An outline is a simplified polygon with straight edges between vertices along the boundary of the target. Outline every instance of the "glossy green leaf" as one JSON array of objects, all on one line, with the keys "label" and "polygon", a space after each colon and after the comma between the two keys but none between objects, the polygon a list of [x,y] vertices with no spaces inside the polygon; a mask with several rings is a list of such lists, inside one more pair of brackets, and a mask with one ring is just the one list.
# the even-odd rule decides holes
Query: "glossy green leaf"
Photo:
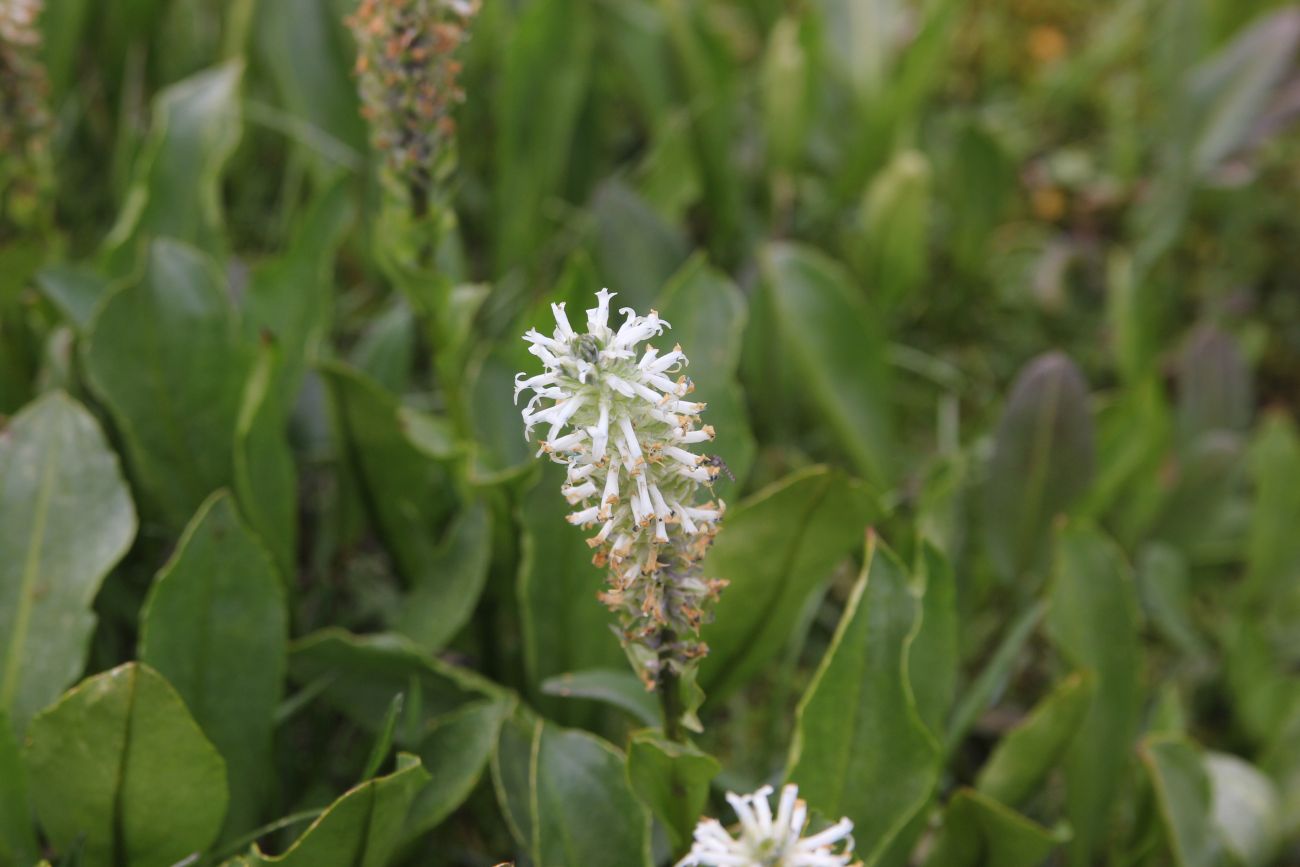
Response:
[{"label": "glossy green leaf", "polygon": [[942,827],[924,864],[928,867],[1039,867],[1069,836],[1068,830],[1044,828],[980,792],[962,788],[952,799],[945,810]]},{"label": "glossy green leaf", "polygon": [[935,737],[942,739],[955,693],[959,667],[958,625],[956,604],[957,590],[954,572],[944,555],[926,540],[922,540],[918,551],[915,584],[921,596],[922,613],[918,629],[909,641],[907,655],[908,676],[919,714]]},{"label": "glossy green leaf", "polygon": [[729,581],[716,607],[714,622],[704,627],[701,634],[711,651],[702,663],[700,681],[706,693],[717,702],[742,685],[776,657],[790,637],[804,604],[829,578],[833,569],[857,548],[867,525],[879,515],[877,505],[861,486],[824,467],[810,467],[781,480],[729,509],[725,520],[726,532],[719,534],[703,564],[704,575]]},{"label": "glossy green leaf", "polygon": [[667,740],[658,730],[639,731],[633,735],[628,748],[627,775],[633,790],[640,799],[663,823],[668,832],[674,851],[681,851],[688,846],[694,829],[708,799],[710,782],[722,769],[716,759],[691,745]]},{"label": "glossy green leaf", "polygon": [[774,243],[762,249],[760,260],[765,290],[773,301],[782,351],[801,379],[819,413],[859,472],[872,481],[883,481],[891,475],[892,422],[889,406],[889,372],[886,360],[886,341],[880,325],[839,264],[810,248],[788,243]]},{"label": "glossy green leaf", "polygon": [[857,853],[871,865],[929,800],[938,779],[941,749],[922,721],[907,675],[906,657],[909,638],[918,627],[922,611],[906,569],[896,556],[872,537],[868,543],[864,568],[847,603],[836,633],[798,707],[787,773],[812,808],[827,816],[846,816],[853,821]]},{"label": "glossy green leaf", "polygon": [[427,571],[417,576],[410,591],[403,600],[396,618],[395,628],[427,652],[439,651],[469,620],[486,583],[491,556],[492,526],[486,503],[478,502],[467,506],[453,522]]},{"label": "glossy green leaf", "polygon": [[743,395],[736,378],[747,314],[746,299],[727,277],[709,266],[703,256],[696,256],[683,265],[663,289],[657,307],[663,317],[672,324],[671,339],[680,344],[691,362],[686,374],[696,386],[692,400],[706,402],[705,419],[717,432],[716,439],[703,448],[722,457],[735,481],[720,479],[716,487],[723,492],[742,489],[755,458],[756,445],[749,423]]},{"label": "glossy green leaf", "polygon": [[1009,807],[1019,807],[1037,790],[1050,772],[1057,767],[1092,705],[1093,679],[1088,673],[1075,673],[1063,680],[1041,701],[1025,719],[1003,737],[980,771],[975,787],[979,792]]},{"label": "glossy green leaf", "polygon": [[1143,692],[1139,605],[1129,569],[1116,545],[1093,527],[1072,524],[1058,535],[1047,625],[1053,643],[1075,668],[1090,670],[1096,679],[1095,698],[1065,758],[1067,816],[1075,834],[1070,846],[1070,864],[1086,865],[1106,837],[1120,784],[1129,766],[1141,716]]},{"label": "glossy green leaf", "polygon": [[1139,752],[1155,792],[1169,850],[1177,867],[1215,867],[1220,864],[1224,854],[1212,821],[1212,794],[1210,781],[1197,750],[1180,736],[1156,735],[1142,741]]},{"label": "glossy green leaf", "polygon": [[25,769],[11,723],[6,713],[0,709],[0,864],[30,865],[37,860],[38,849],[29,796]]},{"label": "glossy green leaf", "polygon": [[468,798],[487,768],[498,739],[499,730],[512,705],[510,701],[497,700],[467,704],[432,721],[415,750],[432,778],[417,794],[407,817],[404,836],[409,839],[419,836],[437,826]]},{"label": "glossy green leaf", "polygon": [[541,685],[541,690],[544,694],[601,701],[620,708],[648,726],[661,726],[661,714],[656,694],[648,692],[638,677],[629,670],[596,669],[558,675],[547,679]]},{"label": "glossy green leaf", "polygon": [[626,665],[625,656],[610,626],[614,621],[606,606],[596,598],[604,585],[604,572],[592,564],[592,550],[585,542],[584,533],[563,520],[567,507],[559,491],[565,475],[562,467],[547,463],[537,484],[522,497],[519,516],[523,531],[517,589],[521,615],[524,658],[529,684],[538,685],[546,679],[569,672],[600,668],[621,669]]},{"label": "glossy green leaf", "polygon": [[283,694],[288,638],[288,615],[283,587],[265,548],[242,522],[228,493],[219,492],[205,502],[187,528],[173,557],[157,576],[141,613],[140,659],[164,675],[184,700],[196,722],[225,758],[231,804],[226,824],[227,837],[255,826],[272,791],[272,716]]},{"label": "glossy green leaf", "polygon": [[[474,674],[427,655],[402,636],[391,634],[357,636],[340,629],[330,628],[310,634],[291,645],[290,676],[295,683],[305,686],[321,680],[324,684],[322,699],[371,732],[382,727],[387,708],[395,695],[406,692],[413,703],[418,692],[422,724],[473,700],[500,696],[502,690]],[[410,739],[400,732],[398,744],[404,744]]]},{"label": "glossy green leaf", "polygon": [[25,754],[33,802],[42,827],[54,846],[64,851],[81,837],[84,845],[82,863],[87,867],[164,867],[209,847],[220,831],[227,807],[226,764],[187,711],[183,700],[159,674],[143,664],[129,663],[82,682],[32,721]]},{"label": "glossy green leaf", "polygon": [[242,341],[235,313],[214,262],[194,248],[173,241],[153,242],[143,274],[117,286],[98,310],[84,352],[85,369],[92,389],[107,406],[124,443],[133,478],[148,504],[171,527],[180,529],[212,491],[231,484],[236,423],[253,357],[252,347]]},{"label": "glossy green leaf", "polygon": [[1032,361],[1018,374],[997,429],[993,454],[988,471],[984,515],[985,536],[991,558],[1005,579],[1013,579],[1036,564],[1046,548],[1052,521],[1084,492],[1091,481],[1094,453],[1092,424],[1088,406],[1088,387],[1076,365],[1062,353],[1050,353]]},{"label": "glossy green leaf", "polygon": [[421,788],[431,778],[416,756],[399,753],[394,773],[359,784],[336,800],[282,855],[269,856],[256,849],[248,860],[249,865],[276,864],[288,867],[384,867],[389,864],[401,841],[403,823],[413,801]]},{"label": "glossy green leaf", "polygon": [[454,511],[455,497],[448,468],[419,449],[408,436],[399,400],[350,368],[330,361],[319,368],[331,388],[341,428],[347,440],[349,454],[361,484],[366,507],[397,564],[400,573],[411,586],[439,569],[438,535]]},{"label": "glossy green leaf", "polygon": [[117,461],[94,417],[63,393],[54,392],[25,407],[0,434],[0,597],[0,709],[20,737],[32,717],[81,674],[96,617],[91,608],[103,578],[127,551],[137,531],[136,515]]},{"label": "glossy green leaf", "polygon": [[235,429],[235,441],[232,455],[234,491],[242,511],[262,541],[272,553],[281,580],[291,589],[296,583],[298,540],[298,476],[288,438],[287,407],[274,390],[275,380],[283,368],[282,357],[275,346],[263,345],[244,389]]},{"label": "glossy green leaf", "polygon": [[211,254],[221,254],[225,248],[221,186],[221,172],[238,143],[241,132],[240,87],[243,72],[242,63],[234,62],[198,73],[162,91],[154,100],[151,131],[135,167],[135,174],[116,224],[105,242],[107,256],[124,265],[133,254],[130,245],[137,240],[164,236],[187,242]]},{"label": "glossy green leaf", "polygon": [[514,718],[503,727],[493,763],[493,774],[499,800],[521,845],[525,847],[538,867],[566,867],[580,864],[589,867],[650,867],[650,824],[649,814],[633,794],[626,776],[624,755],[606,742],[585,731],[565,729],[538,718]]}]

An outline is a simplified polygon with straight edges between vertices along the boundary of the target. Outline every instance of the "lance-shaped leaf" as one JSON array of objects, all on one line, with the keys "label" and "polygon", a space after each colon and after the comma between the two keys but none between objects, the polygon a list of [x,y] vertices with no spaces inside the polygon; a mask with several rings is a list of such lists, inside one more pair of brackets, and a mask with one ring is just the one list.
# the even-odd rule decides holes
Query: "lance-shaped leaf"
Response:
[{"label": "lance-shaped leaf", "polygon": [[701,666],[700,683],[715,702],[742,685],[782,651],[809,596],[825,584],[834,569],[860,542],[864,528],[880,513],[875,503],[862,487],[826,467],[808,467],[768,487],[728,510],[722,530],[702,565],[705,576],[730,581],[716,607],[714,622],[704,627],[701,634],[711,650]]},{"label": "lance-shaped leaf", "polygon": [[870,866],[929,800],[939,775],[940,747],[921,719],[907,675],[906,656],[910,638],[918,627],[921,609],[906,569],[897,557],[872,537],[868,542],[865,565],[846,606],[834,638],[799,705],[787,773],[811,807],[828,816],[846,816],[853,821],[859,856]]},{"label": "lance-shaped leaf", "polygon": [[273,715],[282,695],[286,669],[288,618],[283,587],[266,550],[242,522],[228,493],[219,492],[205,502],[189,525],[173,557],[158,574],[141,614],[140,658],[165,676],[185,701],[192,715],[225,758],[232,802],[226,825],[227,835],[254,827],[271,792]]},{"label": "lance-shaped leaf", "polygon": [[427,572],[416,577],[413,588],[403,601],[396,622],[397,630],[410,638],[415,644],[429,652],[440,650],[468,621],[486,582],[491,556],[491,518],[485,503],[477,502],[467,506],[454,521]]},{"label": "lance-shaped leaf", "polygon": [[194,248],[174,241],[157,241],[150,246],[143,275],[120,284],[100,307],[83,352],[90,387],[107,406],[124,443],[130,469],[147,502],[170,527],[181,528],[211,492],[231,483],[236,423],[253,357],[252,346],[242,341],[234,309],[214,262]]},{"label": "lance-shaped leaf", "polygon": [[116,458],[91,414],[60,391],[41,398],[19,413],[0,434],[0,590],[0,709],[20,736],[32,716],[55,699],[81,673],[96,618],[90,607],[108,570],[124,555],[136,533],[136,515]]},{"label": "lance-shaped leaf", "polygon": [[663,823],[668,832],[674,851],[681,851],[688,845],[694,828],[707,802],[710,782],[722,769],[715,758],[688,744],[671,741],[655,730],[645,730],[634,734],[629,745],[627,773],[633,790],[641,800]]},{"label": "lance-shaped leaf", "polygon": [[953,796],[944,813],[941,829],[925,863],[926,867],[1039,867],[1058,846],[1070,838],[1068,830],[1045,828],[981,793],[970,789],[963,789]]},{"label": "lance-shaped leaf", "polygon": [[890,475],[891,421],[885,339],[877,320],[840,265],[817,252],[794,244],[777,243],[763,249],[761,256],[764,284],[772,300],[782,347],[805,385],[812,402],[858,471],[865,477],[879,482]]},{"label": "lance-shaped leaf", "polygon": [[362,783],[340,797],[280,856],[267,856],[257,849],[246,860],[247,865],[281,865],[285,867],[384,867],[388,865],[401,842],[404,822],[415,796],[431,778],[416,756],[399,753],[394,773]]},{"label": "lance-shaped leaf", "polygon": [[1054,644],[1074,667],[1091,670],[1096,679],[1095,698],[1065,758],[1067,816],[1075,834],[1070,846],[1070,864],[1087,865],[1106,835],[1117,792],[1132,756],[1132,746],[1138,730],[1142,704],[1142,655],[1137,593],[1128,567],[1116,545],[1094,528],[1074,524],[1059,533],[1047,628]]},{"label": "lance-shaped leaf", "polygon": [[955,694],[959,662],[959,642],[956,603],[957,589],[953,569],[941,552],[927,541],[922,540],[918,548],[915,585],[922,598],[922,610],[920,622],[908,644],[907,667],[911,686],[920,715],[936,738],[942,739],[945,734],[945,725]]},{"label": "lance-shaped leaf", "polygon": [[1058,764],[1086,715],[1091,703],[1093,684],[1091,674],[1077,673],[1065,679],[1035,707],[1029,716],[1003,738],[980,772],[976,784],[978,791],[1010,807],[1017,807],[1035,792],[1045,778]]},{"label": "lance-shaped leaf", "polygon": [[527,849],[537,867],[566,867],[580,864],[589,867],[650,867],[650,815],[635,797],[626,778],[624,755],[605,741],[585,731],[565,729],[538,718],[517,714],[503,726],[493,762],[493,777],[501,807],[518,842]]},{"label": "lance-shaped leaf", "polygon": [[80,840],[84,867],[112,867],[119,864],[170,865],[207,848],[218,836],[227,807],[226,764],[187,711],[184,702],[161,675],[146,666],[132,662],[84,681],[32,721],[25,755],[33,802],[42,827],[53,845],[63,852]]},{"label": "lance-shaped leaf", "polygon": [[273,389],[277,373],[283,369],[282,356],[276,346],[262,345],[243,393],[236,425],[233,459],[234,491],[244,514],[263,542],[272,553],[282,581],[291,589],[295,584],[298,534],[297,473],[288,439],[288,406]]},{"label": "lance-shaped leaf", "polygon": [[647,692],[644,685],[636,675],[629,670],[592,669],[584,671],[564,674],[549,678],[541,684],[541,690],[544,694],[564,697],[599,701],[622,709],[647,726],[659,726],[662,722],[660,707],[655,694]]},{"label": "lance-shaped leaf", "polygon": [[1005,578],[1012,579],[1036,564],[1046,547],[1053,518],[1068,508],[1087,488],[1092,476],[1094,454],[1093,429],[1088,406],[1087,385],[1075,364],[1061,353],[1050,353],[1031,361],[1017,377],[997,429],[986,489],[985,534],[991,559]]}]

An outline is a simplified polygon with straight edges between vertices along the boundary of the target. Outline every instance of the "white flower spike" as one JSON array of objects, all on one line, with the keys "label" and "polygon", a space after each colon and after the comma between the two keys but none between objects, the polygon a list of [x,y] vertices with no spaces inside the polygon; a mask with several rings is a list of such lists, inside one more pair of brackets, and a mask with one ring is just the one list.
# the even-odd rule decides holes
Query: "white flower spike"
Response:
[{"label": "white flower spike", "polygon": [[852,822],[846,818],[812,836],[801,837],[807,822],[807,806],[797,796],[797,786],[790,784],[783,787],[776,817],[772,815],[769,798],[774,789],[766,785],[750,795],[739,796],[729,792],[726,796],[739,819],[738,838],[730,835],[716,819],[702,819],[695,828],[693,847],[675,867],[860,867],[861,862],[853,862]]},{"label": "white flower spike", "polygon": [[522,412],[526,439],[540,426],[546,431],[538,452],[569,468],[562,493],[577,509],[567,516],[571,523],[598,531],[587,541],[596,551],[593,563],[609,569],[609,588],[598,597],[620,616],[619,636],[646,688],[653,689],[665,664],[679,674],[708,651],[697,634],[725,581],[700,579],[697,565],[711,542],[726,508],[721,500],[697,503],[699,485],[711,486],[719,465],[689,451],[692,445],[714,439],[713,427],[698,425],[704,404],[682,400],[694,387],[682,372],[688,362],[679,345],[665,355],[653,346],[637,347],[670,327],[653,310],[645,317],[623,307],[624,322],[616,328],[610,324],[610,291],[597,292],[597,306],[586,312],[587,333],[575,332],[563,304],[552,304],[556,327],[550,337],[532,329],[523,336],[545,367],[541,375],[517,374],[515,400],[524,390],[534,393]]}]

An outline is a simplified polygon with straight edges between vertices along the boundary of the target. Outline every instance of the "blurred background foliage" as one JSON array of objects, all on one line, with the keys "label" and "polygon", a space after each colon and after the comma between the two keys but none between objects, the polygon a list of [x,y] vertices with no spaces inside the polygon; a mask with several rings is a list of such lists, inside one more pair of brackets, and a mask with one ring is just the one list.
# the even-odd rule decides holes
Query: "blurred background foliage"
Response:
[{"label": "blurred background foliage", "polygon": [[[351,844],[364,864],[626,864],[668,860],[701,808],[719,816],[721,789],[750,790],[789,771],[821,814],[853,817],[869,864],[1300,864],[1300,209],[1300,7],[1270,0],[488,0],[463,45],[454,158],[434,212],[420,221],[392,202],[358,106],[349,0],[45,0],[35,78],[6,78],[0,207],[0,523],[2,688],[0,863],[23,863],[39,846],[22,822],[30,799],[51,853],[93,864],[170,863],[218,838],[205,859],[238,856],[259,826],[264,850],[321,866]],[[706,640],[699,756],[656,741],[657,710],[628,678],[580,533],[562,522],[556,469],[535,462],[511,398],[513,373],[534,368],[518,336],[559,299],[584,310],[600,286],[674,324],[732,477],[717,487],[732,509],[705,568],[731,581]],[[176,838],[166,844],[76,825],[90,770],[133,754],[68,756],[110,714],[150,714],[176,763],[137,771],[163,790],[187,791],[227,767],[229,810],[175,801]],[[48,622],[28,606],[33,551],[42,552],[59,602]],[[36,716],[82,675],[133,696],[127,709],[95,708],[89,687]],[[171,814],[125,791],[105,794],[122,823]],[[664,773],[693,794],[685,818],[654,797]],[[291,850],[307,821],[356,783],[343,799]]]}]

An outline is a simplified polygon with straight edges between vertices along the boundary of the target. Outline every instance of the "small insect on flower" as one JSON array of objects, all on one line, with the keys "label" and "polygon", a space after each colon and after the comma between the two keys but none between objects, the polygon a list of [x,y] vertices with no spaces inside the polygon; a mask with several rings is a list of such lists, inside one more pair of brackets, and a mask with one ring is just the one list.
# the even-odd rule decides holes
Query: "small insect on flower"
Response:
[{"label": "small insect on flower", "polygon": [[538,426],[546,429],[537,453],[567,466],[567,479],[560,492],[576,510],[567,515],[570,523],[597,531],[588,541],[595,550],[594,563],[609,570],[607,591],[599,596],[620,618],[619,638],[647,688],[654,688],[665,664],[679,674],[708,650],[696,637],[725,581],[700,579],[697,567],[726,509],[722,500],[697,502],[699,487],[710,487],[722,464],[690,451],[692,445],[714,439],[713,427],[698,425],[705,404],[682,399],[694,387],[682,372],[689,362],[679,345],[663,355],[655,346],[639,346],[671,327],[653,310],[644,316],[622,307],[623,324],[611,326],[609,303],[614,294],[604,290],[597,293],[597,306],[587,311],[585,333],[573,329],[563,303],[551,305],[557,328],[549,336],[532,329],[523,336],[545,368],[541,374],[516,376],[515,396],[528,389],[534,393],[522,412],[527,439]]},{"label": "small insect on flower", "polygon": [[769,798],[773,791],[772,786],[764,786],[752,794],[741,796],[728,792],[726,798],[733,808],[739,821],[738,836],[734,838],[716,819],[702,818],[694,832],[694,842],[688,855],[677,863],[677,867],[861,867],[861,862],[853,862],[852,822],[846,818],[809,837],[801,837],[807,823],[807,805],[797,797],[797,786],[790,784],[783,787],[776,816],[772,815]]}]

